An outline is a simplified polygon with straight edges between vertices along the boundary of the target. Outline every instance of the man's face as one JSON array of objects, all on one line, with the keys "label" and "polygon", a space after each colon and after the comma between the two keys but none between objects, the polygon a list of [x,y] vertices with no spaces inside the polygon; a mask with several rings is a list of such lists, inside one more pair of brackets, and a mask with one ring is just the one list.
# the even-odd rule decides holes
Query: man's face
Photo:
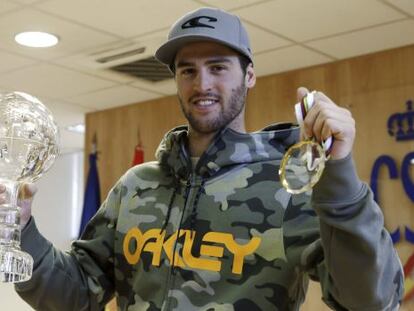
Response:
[{"label": "man's face", "polygon": [[244,77],[237,53],[223,45],[211,42],[196,42],[185,46],[178,51],[175,62],[177,90],[182,110],[190,125],[191,130],[204,134],[211,134],[225,126],[238,130],[244,130],[244,107],[247,89],[255,84],[245,77],[251,77],[255,82],[253,70],[250,65]]}]

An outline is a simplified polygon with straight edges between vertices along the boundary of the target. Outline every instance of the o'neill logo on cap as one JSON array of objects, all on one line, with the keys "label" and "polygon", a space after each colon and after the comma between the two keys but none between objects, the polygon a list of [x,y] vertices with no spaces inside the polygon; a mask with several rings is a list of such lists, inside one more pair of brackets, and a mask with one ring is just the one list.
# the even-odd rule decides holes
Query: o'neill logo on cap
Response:
[{"label": "o'neill logo on cap", "polygon": [[212,23],[217,22],[217,18],[212,17],[208,16],[197,16],[199,17],[195,17],[185,22],[181,27],[182,29],[195,28],[200,27],[216,29],[214,28],[216,27],[202,23],[201,20],[202,20],[205,22]]}]

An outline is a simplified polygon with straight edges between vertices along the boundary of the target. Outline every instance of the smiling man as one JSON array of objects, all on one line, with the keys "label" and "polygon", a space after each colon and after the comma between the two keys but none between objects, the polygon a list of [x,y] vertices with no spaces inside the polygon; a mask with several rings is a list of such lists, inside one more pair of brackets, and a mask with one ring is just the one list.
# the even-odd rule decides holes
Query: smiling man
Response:
[{"label": "smiling man", "polygon": [[[203,8],[183,16],[173,25],[167,41],[157,50],[156,57],[170,68],[175,77],[179,102],[188,124],[171,130],[166,134],[157,151],[157,161],[141,164],[129,170],[113,188],[97,214],[88,225],[81,240],[74,242],[70,253],[59,252],[38,232],[26,200],[23,214],[22,249],[32,254],[35,261],[33,277],[29,282],[15,285],[17,292],[37,310],[100,310],[116,294],[118,310],[300,310],[310,277],[320,282],[324,302],[336,310],[397,310],[402,296],[403,276],[400,263],[388,232],[384,229],[382,213],[374,201],[369,187],[358,179],[351,155],[355,136],[354,121],[349,111],[336,105],[331,99],[321,92],[314,93],[315,103],[304,120],[304,133],[320,142],[333,136],[331,155],[321,179],[312,192],[292,196],[282,186],[277,172],[284,152],[299,137],[299,128],[290,124],[272,125],[260,132],[246,133],[244,117],[247,91],[256,83],[252,55],[247,33],[238,17],[217,9]],[[308,93],[302,86],[297,93],[298,101]]]},{"label": "smiling man", "polygon": [[[174,64],[178,95],[182,110],[189,123],[190,151],[193,156],[200,156],[209,144],[216,132],[225,127],[229,128],[245,134],[244,118],[245,104],[248,88],[255,86],[255,76],[251,63],[246,68],[242,68],[239,54],[226,46],[215,42],[193,42],[180,49],[176,56]],[[191,143],[196,140],[197,144]]]}]

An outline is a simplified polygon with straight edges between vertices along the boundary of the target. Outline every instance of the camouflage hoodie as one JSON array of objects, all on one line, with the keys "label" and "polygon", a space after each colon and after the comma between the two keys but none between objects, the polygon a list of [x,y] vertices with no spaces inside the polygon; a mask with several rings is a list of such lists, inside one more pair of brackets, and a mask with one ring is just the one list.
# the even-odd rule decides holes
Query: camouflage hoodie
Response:
[{"label": "camouflage hoodie", "polygon": [[157,162],[149,162],[130,169],[113,188],[98,213],[89,224],[81,240],[74,242],[70,253],[61,253],[37,232],[33,219],[23,232],[22,248],[31,253],[36,261],[32,281],[16,285],[17,292],[37,310],[101,310],[115,292],[119,310],[299,310],[305,294],[309,277],[320,281],[325,302],[337,310],[394,310],[401,295],[402,272],[400,264],[388,233],[384,230],[382,215],[369,190],[356,176],[351,157],[340,161],[329,161],[322,179],[315,189],[311,200],[310,194],[290,195],[280,186],[278,168],[283,153],[295,140],[298,131],[284,124],[251,134],[240,134],[226,128],[217,134],[214,141],[198,161],[194,169],[187,151],[187,127],[179,127],[168,133],[157,151]]}]

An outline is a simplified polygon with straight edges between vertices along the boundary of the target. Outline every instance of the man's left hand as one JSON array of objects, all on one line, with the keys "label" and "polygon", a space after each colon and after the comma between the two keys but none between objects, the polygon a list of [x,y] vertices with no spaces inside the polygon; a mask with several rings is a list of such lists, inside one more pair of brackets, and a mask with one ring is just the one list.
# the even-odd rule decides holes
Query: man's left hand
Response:
[{"label": "man's left hand", "polygon": [[[323,93],[318,91],[314,93],[314,103],[312,107],[308,112],[304,120],[304,129],[306,137],[314,137],[318,142],[325,141],[328,137],[332,136],[333,140],[333,145],[330,153],[331,159],[340,159],[344,158],[351,153],[355,137],[355,121],[352,116],[350,111],[337,105],[328,97]],[[309,92],[306,88],[300,87],[297,91],[298,102]]]}]

